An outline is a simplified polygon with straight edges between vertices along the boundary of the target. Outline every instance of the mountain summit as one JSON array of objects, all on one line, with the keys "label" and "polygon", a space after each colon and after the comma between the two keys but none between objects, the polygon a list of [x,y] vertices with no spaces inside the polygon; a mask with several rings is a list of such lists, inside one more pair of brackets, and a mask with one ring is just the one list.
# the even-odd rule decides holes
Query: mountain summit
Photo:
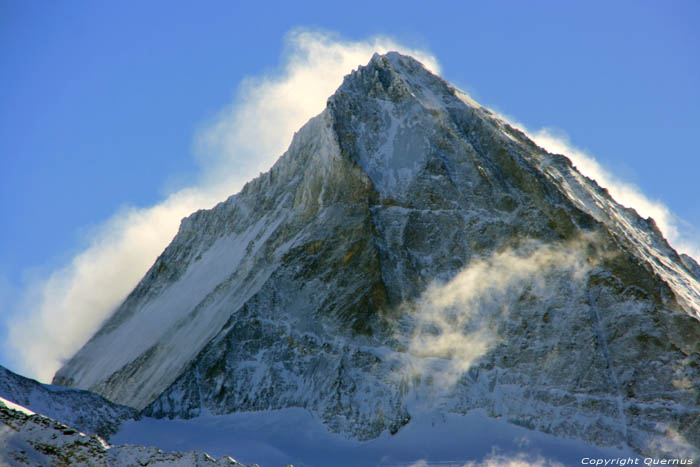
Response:
[{"label": "mountain summit", "polygon": [[627,446],[647,455],[684,450],[697,454],[700,446],[700,270],[694,260],[671,249],[653,222],[616,203],[604,188],[580,174],[565,156],[547,153],[523,134],[410,58],[394,52],[373,57],[369,63],[348,75],[322,112],[301,128],[273,168],[209,211],[198,211],[182,221],[178,234],[135,288],[102,327],[56,375],[53,383],[88,389],[154,417],[187,417],[303,406],[318,416],[332,431],[363,440],[398,431],[422,411],[465,414],[478,409],[528,428],[604,446]]}]

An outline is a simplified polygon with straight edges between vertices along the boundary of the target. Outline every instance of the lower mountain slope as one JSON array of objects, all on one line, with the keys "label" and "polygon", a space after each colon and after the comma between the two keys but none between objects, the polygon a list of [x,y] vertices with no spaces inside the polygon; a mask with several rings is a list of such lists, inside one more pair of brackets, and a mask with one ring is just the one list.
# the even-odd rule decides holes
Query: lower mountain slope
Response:
[{"label": "lower mountain slope", "polygon": [[54,383],[87,388],[156,417],[180,417],[300,407],[313,411],[332,430],[363,440],[398,431],[424,409],[465,414],[478,409],[525,427],[602,446],[628,446],[645,455],[686,452],[697,455],[700,448],[700,280],[694,260],[677,255],[651,221],[616,203],[603,188],[581,175],[566,157],[549,153],[411,59],[391,52],[354,71],[328,101],[327,109],[304,126],[275,166],[211,211],[200,211],[184,220],[175,239],[101,330],[57,373]]}]

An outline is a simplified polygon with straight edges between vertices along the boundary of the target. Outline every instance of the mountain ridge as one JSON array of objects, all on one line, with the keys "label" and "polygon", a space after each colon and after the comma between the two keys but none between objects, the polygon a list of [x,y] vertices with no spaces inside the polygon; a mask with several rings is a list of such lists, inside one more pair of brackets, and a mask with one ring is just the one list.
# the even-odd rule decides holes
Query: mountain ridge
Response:
[{"label": "mountain ridge", "polygon": [[83,390],[46,385],[14,373],[6,368],[0,366],[0,397],[43,415],[62,422],[86,433],[95,434],[107,439],[116,432],[123,421],[138,418],[138,412],[132,408],[112,403],[97,394]]},{"label": "mountain ridge", "polygon": [[[192,417],[200,414],[303,406],[319,415],[331,430],[368,440],[387,430],[394,433],[411,420],[413,399],[439,391],[446,410],[462,414],[477,409],[534,429],[611,446],[629,445],[640,452],[662,452],[650,445],[674,431],[690,438],[681,442],[697,450],[698,394],[700,287],[692,261],[673,251],[653,222],[616,203],[605,190],[576,171],[567,157],[547,153],[517,130],[408,57],[393,53],[373,56],[368,65],[350,73],[322,112],[297,131],[289,148],[271,170],[245,185],[241,192],[209,211],[199,211],[183,220],[177,236],[122,305],[89,342],[55,376],[54,383],[88,388],[153,416]],[[430,383],[459,358],[437,352],[438,357],[420,357],[414,338],[438,345],[440,336],[473,337],[493,335],[446,390]],[[430,290],[455,281],[473,266],[483,264],[480,271],[509,278],[503,291],[470,295],[446,306],[425,302]],[[508,265],[545,254],[544,270],[510,275]],[[423,306],[436,311],[438,319],[420,317]],[[448,323],[459,324],[460,332],[452,335]],[[538,285],[544,280],[559,296]],[[582,337],[581,342],[567,335],[575,331]],[[577,245],[569,256],[566,245]]]},{"label": "mountain ridge", "polygon": [[5,428],[0,431],[0,461],[4,464],[16,466],[24,465],[39,466],[102,466],[125,465],[163,465],[187,467],[194,465],[209,465],[243,467],[245,466],[227,455],[216,459],[202,452],[164,452],[158,448],[132,445],[110,446],[97,434],[85,434],[74,428],[52,418],[29,410],[25,407],[0,397],[0,420]]}]

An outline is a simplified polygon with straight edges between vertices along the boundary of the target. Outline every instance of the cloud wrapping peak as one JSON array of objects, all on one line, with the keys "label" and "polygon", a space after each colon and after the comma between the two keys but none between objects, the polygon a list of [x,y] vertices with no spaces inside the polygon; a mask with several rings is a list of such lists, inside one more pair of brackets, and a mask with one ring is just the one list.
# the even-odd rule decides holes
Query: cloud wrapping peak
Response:
[{"label": "cloud wrapping peak", "polygon": [[220,113],[214,122],[198,133],[196,140],[196,150],[207,163],[207,167],[226,172],[242,169],[256,173],[269,167],[270,159],[260,155],[272,154],[276,158],[287,148],[293,134],[310,118],[323,110],[328,99],[342,83],[343,77],[358,66],[366,64],[375,52],[382,53],[395,50],[414,56],[435,73],[439,72],[439,66],[435,58],[423,51],[405,48],[388,38],[378,37],[359,42],[344,41],[329,34],[299,30],[290,33],[287,38],[286,59],[283,67],[274,75],[246,78],[241,85],[240,94],[234,103]]},{"label": "cloud wrapping peak", "polygon": [[142,208],[130,207],[121,209],[94,231],[86,248],[63,267],[29,284],[8,322],[8,338],[4,348],[17,363],[19,372],[46,382],[50,381],[55,371],[85,343],[135,286],[176,233],[181,219],[198,209],[211,207],[231,194],[239,191],[243,184],[261,171],[267,170],[288,146],[294,133],[309,119],[323,110],[327,99],[342,82],[343,77],[357,66],[366,64],[375,52],[383,53],[394,50],[415,56],[434,71],[439,72],[437,61],[429,53],[407,48],[388,38],[377,37],[362,41],[344,41],[330,34],[297,29],[288,35],[281,65],[276,73],[244,79],[233,102],[202,128],[195,137],[194,150],[203,166],[197,184],[173,193],[154,206]]}]

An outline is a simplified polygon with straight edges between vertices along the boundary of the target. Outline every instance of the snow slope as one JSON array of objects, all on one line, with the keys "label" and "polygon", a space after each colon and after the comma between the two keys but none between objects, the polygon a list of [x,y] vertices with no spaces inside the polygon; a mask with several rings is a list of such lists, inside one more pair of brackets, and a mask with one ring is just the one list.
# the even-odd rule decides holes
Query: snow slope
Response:
[{"label": "snow slope", "polygon": [[305,410],[292,408],[266,412],[244,412],[221,416],[205,416],[189,420],[161,420],[146,418],[125,424],[113,440],[120,443],[146,442],[169,450],[203,449],[215,456],[235,450],[243,462],[256,462],[262,467],[272,467],[292,464],[296,467],[315,467],[330,466],[343,467],[368,466],[453,465],[462,466],[470,462],[484,462],[491,458],[519,460],[524,465],[579,465],[582,457],[605,458],[629,457],[638,458],[631,450],[601,449],[579,441],[563,439],[529,430],[487,417],[484,413],[476,411],[464,416],[436,412],[423,414],[394,436],[385,433],[376,439],[364,442],[345,438],[328,432],[321,421]]},{"label": "snow slope", "polygon": [[132,408],[112,403],[97,394],[87,391],[42,384],[34,380],[19,376],[0,365],[0,397],[25,407],[35,412],[60,421],[85,433],[96,434],[106,439],[113,434],[124,420],[138,418],[138,412]]}]

